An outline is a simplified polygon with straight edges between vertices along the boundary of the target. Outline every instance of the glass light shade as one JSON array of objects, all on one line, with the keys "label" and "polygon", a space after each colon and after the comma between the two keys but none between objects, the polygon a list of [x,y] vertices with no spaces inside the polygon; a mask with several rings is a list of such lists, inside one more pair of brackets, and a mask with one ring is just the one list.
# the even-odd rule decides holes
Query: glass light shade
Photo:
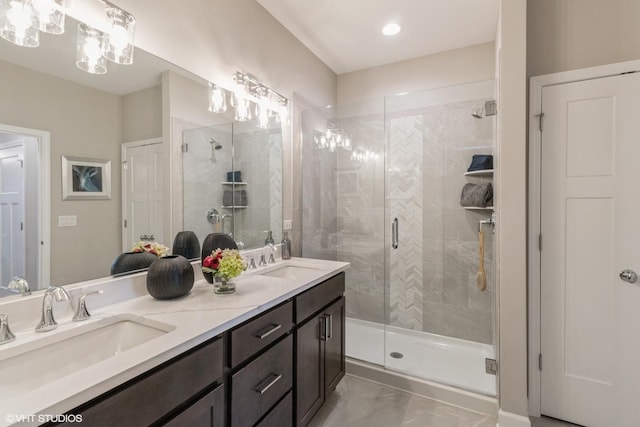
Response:
[{"label": "glass light shade", "polygon": [[64,33],[65,27],[65,15],[68,2],[67,0],[32,0],[33,7],[39,30],[51,34],[60,34]]},{"label": "glass light shade", "polygon": [[108,24],[108,28],[105,34],[105,40],[103,54],[107,59],[115,63],[128,65],[133,63],[135,25],[135,18],[130,14],[114,6],[107,6],[106,11]]},{"label": "glass light shade", "polygon": [[32,5],[31,0],[2,0],[0,3],[0,36],[6,40],[17,45],[27,47],[37,47],[39,44],[39,32]]},{"label": "glass light shade", "polygon": [[76,55],[76,64],[80,69],[93,74],[103,74],[107,72],[107,64],[103,54],[104,34],[98,30],[80,22],[78,25],[78,33]]},{"label": "glass light shade", "polygon": [[239,94],[234,94],[234,98],[235,100],[234,105],[235,109],[235,113],[234,117],[236,121],[247,121],[251,120],[252,116],[251,111],[251,101],[247,98],[237,95]]},{"label": "glass light shade", "polygon": [[258,103],[256,109],[258,120],[258,127],[264,129],[269,128],[269,124],[271,113],[271,101],[268,89],[262,86],[257,89]]},{"label": "glass light shade", "polygon": [[227,111],[227,106],[225,90],[222,88],[210,82],[209,83],[209,111],[216,113],[222,113]]}]

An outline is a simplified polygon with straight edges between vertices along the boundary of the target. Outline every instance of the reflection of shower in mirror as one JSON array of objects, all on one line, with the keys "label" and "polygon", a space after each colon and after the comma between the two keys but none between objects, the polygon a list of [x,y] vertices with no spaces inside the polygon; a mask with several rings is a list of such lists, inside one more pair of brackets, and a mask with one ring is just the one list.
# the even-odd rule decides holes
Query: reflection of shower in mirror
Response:
[{"label": "reflection of shower in mirror", "polygon": [[209,142],[211,146],[211,160],[214,161],[216,160],[215,155],[215,150],[218,150],[223,148],[221,144],[217,141],[212,138],[210,138]]}]

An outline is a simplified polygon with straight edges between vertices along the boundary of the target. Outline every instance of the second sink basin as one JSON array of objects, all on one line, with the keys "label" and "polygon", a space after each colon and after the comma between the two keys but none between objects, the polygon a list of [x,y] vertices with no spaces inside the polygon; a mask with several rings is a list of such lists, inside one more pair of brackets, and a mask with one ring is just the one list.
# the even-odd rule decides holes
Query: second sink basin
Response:
[{"label": "second sink basin", "polygon": [[79,370],[93,365],[174,330],[174,326],[132,315],[119,315],[31,341],[22,345],[13,347],[0,352],[0,395],[7,396],[19,394],[72,374]]},{"label": "second sink basin", "polygon": [[288,262],[285,261],[285,263],[278,265],[273,268],[271,268],[267,271],[259,274],[263,276],[294,280],[309,280],[314,278],[320,274],[323,270],[313,265],[304,264],[300,263]]}]

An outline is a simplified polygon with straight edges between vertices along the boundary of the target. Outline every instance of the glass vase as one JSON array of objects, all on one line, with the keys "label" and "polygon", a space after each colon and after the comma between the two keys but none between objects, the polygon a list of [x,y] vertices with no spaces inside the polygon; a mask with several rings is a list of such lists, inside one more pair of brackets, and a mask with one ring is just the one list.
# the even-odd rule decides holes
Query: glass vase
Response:
[{"label": "glass vase", "polygon": [[213,287],[214,293],[223,295],[227,294],[231,294],[235,293],[236,289],[236,284],[229,279],[225,279],[220,277],[215,277],[214,280]]}]

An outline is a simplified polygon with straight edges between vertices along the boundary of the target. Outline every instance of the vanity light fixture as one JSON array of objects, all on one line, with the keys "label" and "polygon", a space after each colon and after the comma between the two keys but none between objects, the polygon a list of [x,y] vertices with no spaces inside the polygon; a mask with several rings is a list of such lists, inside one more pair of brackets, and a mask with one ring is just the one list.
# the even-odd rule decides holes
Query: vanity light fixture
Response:
[{"label": "vanity light fixture", "polygon": [[108,60],[115,63],[128,65],[133,63],[135,25],[136,21],[133,15],[119,8],[107,1],[102,0],[106,7],[105,11],[107,19],[107,29],[105,33],[104,49],[103,54]]},{"label": "vanity light fixture", "polygon": [[92,74],[103,74],[107,72],[107,66],[105,58],[103,54],[104,34],[98,30],[83,23],[78,23],[77,36],[76,61],[76,65],[81,69]]},{"label": "vanity light fixture", "polygon": [[[248,121],[252,119],[253,115],[253,108],[258,119],[258,126],[261,128],[268,128],[272,117],[274,117],[282,122],[288,122],[288,99],[272,89],[262,84],[254,76],[238,71],[232,76],[235,83],[231,98],[231,105],[234,109],[234,117],[236,121]],[[209,111],[216,113],[226,112],[226,102],[227,90],[213,83],[209,82]]]},{"label": "vanity light fixture", "polygon": [[31,0],[0,0],[0,36],[6,40],[17,45],[27,47],[37,47],[39,44],[39,31]]},{"label": "vanity light fixture", "polygon": [[32,0],[33,10],[38,23],[38,27],[40,31],[51,34],[62,34],[65,30],[65,15],[68,4],[68,0]]},{"label": "vanity light fixture", "polygon": [[225,89],[213,83],[209,82],[209,111],[216,113],[222,113],[227,111],[226,93]]}]

